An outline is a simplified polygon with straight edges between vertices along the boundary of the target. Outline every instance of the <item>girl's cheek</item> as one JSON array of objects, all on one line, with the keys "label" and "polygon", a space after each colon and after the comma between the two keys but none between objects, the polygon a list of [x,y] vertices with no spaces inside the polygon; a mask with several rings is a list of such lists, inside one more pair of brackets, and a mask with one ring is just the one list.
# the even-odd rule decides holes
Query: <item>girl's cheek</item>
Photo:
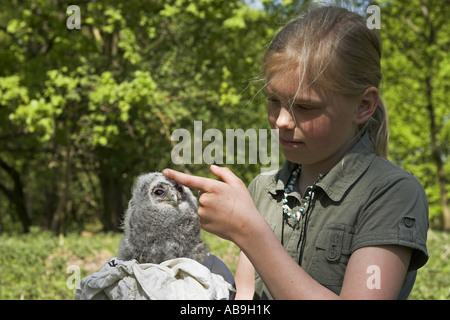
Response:
[{"label": "girl's cheek", "polygon": [[330,127],[326,119],[316,118],[311,120],[305,121],[299,123],[299,126],[301,130],[306,137],[310,139],[322,139],[328,136],[329,132],[329,127]]}]

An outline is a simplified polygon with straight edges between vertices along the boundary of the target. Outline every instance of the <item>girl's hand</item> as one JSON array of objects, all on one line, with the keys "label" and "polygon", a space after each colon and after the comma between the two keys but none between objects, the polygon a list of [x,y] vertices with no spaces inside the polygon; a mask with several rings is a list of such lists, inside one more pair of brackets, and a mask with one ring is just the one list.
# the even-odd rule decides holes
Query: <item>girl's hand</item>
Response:
[{"label": "girl's hand", "polygon": [[168,178],[176,181],[191,188],[199,190],[199,205],[198,214],[200,218],[200,226],[205,230],[218,236],[236,243],[247,236],[252,233],[255,220],[262,219],[256,208],[250,195],[244,183],[235,175],[228,168],[211,165],[210,169],[212,173],[224,182],[201,177],[188,175],[174,170],[168,169],[163,170],[163,174]]}]

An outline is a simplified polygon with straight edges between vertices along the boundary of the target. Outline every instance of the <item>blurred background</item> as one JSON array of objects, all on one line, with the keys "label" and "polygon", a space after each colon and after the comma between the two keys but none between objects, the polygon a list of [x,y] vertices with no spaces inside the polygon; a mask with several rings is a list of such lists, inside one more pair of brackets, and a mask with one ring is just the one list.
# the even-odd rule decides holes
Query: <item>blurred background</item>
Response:
[{"label": "blurred background", "polygon": [[[122,215],[129,199],[131,187],[139,174],[168,167],[202,176],[211,176],[206,163],[175,165],[171,159],[171,150],[178,142],[171,141],[172,132],[181,127],[193,133],[193,121],[202,121],[204,129],[269,129],[266,114],[266,103],[260,71],[260,62],[266,48],[277,31],[315,2],[311,0],[196,0],[126,0],[120,1],[0,0],[0,299],[72,298],[73,294],[66,286],[66,267],[71,264],[81,265],[84,274],[95,271],[115,253]],[[389,113],[390,129],[389,159],[414,175],[424,185],[429,201],[431,229],[429,237],[434,250],[430,250],[429,272],[419,278],[415,298],[450,298],[449,234],[450,228],[449,187],[450,109],[448,92],[450,87],[450,0],[398,0],[358,1],[332,1],[370,17],[366,10],[370,4],[380,7],[380,34],[383,39],[382,82],[381,93]],[[205,234],[207,241],[233,269],[238,249],[232,244]],[[247,185],[260,171],[261,165],[247,164],[227,164]],[[20,269],[41,264],[36,275]],[[80,11],[67,11],[68,5],[77,5]]]}]

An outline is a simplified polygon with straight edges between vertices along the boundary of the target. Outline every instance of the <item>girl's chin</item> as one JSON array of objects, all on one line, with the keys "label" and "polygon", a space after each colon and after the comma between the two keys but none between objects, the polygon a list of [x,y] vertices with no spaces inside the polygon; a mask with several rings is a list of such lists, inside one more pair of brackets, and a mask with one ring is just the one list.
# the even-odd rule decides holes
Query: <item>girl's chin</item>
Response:
[{"label": "girl's chin", "polygon": [[284,157],[291,162],[301,164],[308,163],[309,161],[308,153],[306,152],[299,152],[299,148],[301,148],[301,146],[297,147],[287,147],[281,146],[281,150],[282,152]]}]

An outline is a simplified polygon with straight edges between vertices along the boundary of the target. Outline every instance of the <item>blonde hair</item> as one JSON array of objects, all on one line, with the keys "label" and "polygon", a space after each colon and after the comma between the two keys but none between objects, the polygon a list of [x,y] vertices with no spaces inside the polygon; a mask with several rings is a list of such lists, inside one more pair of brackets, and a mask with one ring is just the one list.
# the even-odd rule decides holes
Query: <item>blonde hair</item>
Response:
[{"label": "blonde hair", "polygon": [[[286,25],[277,35],[271,43],[263,59],[262,67],[267,83],[277,74],[299,69],[299,91],[311,88],[321,93],[330,92],[350,97],[361,95],[369,87],[379,87],[382,78],[380,65],[381,53],[381,40],[376,30],[367,27],[365,18],[358,14],[339,7],[329,6],[312,9],[303,16]],[[370,119],[358,127],[358,135],[368,132],[373,143],[375,152],[382,157],[387,157],[388,141],[388,133],[387,112],[383,102],[379,99],[378,106]]]}]

